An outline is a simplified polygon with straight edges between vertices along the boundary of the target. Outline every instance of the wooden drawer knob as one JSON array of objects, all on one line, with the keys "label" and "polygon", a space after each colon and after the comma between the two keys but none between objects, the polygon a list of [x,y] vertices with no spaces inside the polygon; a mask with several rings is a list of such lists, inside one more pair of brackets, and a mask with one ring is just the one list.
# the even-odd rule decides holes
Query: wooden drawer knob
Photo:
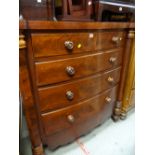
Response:
[{"label": "wooden drawer knob", "polygon": [[113,36],[112,39],[113,42],[117,44],[119,44],[121,42],[122,38],[117,36]]},{"label": "wooden drawer knob", "polygon": [[110,103],[112,99],[110,97],[106,97],[105,100],[107,103]]},{"label": "wooden drawer knob", "polygon": [[123,10],[122,6],[121,8],[120,6],[118,10],[120,11],[118,12],[120,12],[124,11]]},{"label": "wooden drawer knob", "polygon": [[69,122],[70,123],[74,123],[75,121],[75,119],[73,115],[68,115],[67,118]]},{"label": "wooden drawer knob", "polygon": [[114,78],[109,76],[107,80],[108,80],[109,83],[114,83]]},{"label": "wooden drawer knob", "polygon": [[71,41],[65,41],[64,43],[65,47],[69,50],[72,50],[74,46],[74,43]]},{"label": "wooden drawer knob", "polygon": [[66,94],[67,99],[69,100],[73,100],[74,96],[74,93],[71,91],[67,91]]},{"label": "wooden drawer knob", "polygon": [[73,76],[75,73],[75,69],[71,66],[67,66],[66,69],[66,71],[69,76]]},{"label": "wooden drawer knob", "polygon": [[116,62],[117,58],[115,57],[110,57],[109,61],[111,62],[109,63],[113,63],[112,64]]}]

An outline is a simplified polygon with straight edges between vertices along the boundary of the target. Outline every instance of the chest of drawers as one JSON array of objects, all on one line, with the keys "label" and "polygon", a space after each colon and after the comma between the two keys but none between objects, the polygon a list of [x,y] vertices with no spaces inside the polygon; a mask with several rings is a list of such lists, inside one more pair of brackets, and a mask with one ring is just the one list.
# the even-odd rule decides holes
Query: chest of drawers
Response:
[{"label": "chest of drawers", "polygon": [[118,120],[120,115],[122,97],[124,85],[124,81],[126,74],[126,69],[128,65],[128,56],[130,55],[130,51],[133,35],[134,23],[97,23],[63,22],[34,21],[20,21],[20,36],[19,40],[20,46],[20,91],[22,95],[24,108],[32,145],[33,155],[43,155],[43,145],[48,145],[49,148],[53,149],[59,146],[66,144],[87,133],[112,116],[114,120]]}]

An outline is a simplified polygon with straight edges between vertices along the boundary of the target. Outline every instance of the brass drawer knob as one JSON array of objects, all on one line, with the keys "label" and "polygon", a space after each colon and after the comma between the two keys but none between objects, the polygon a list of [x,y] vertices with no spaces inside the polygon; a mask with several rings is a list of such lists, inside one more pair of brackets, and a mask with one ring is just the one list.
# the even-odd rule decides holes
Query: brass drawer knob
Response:
[{"label": "brass drawer knob", "polygon": [[110,97],[106,97],[105,100],[107,103],[110,103],[112,99]]},{"label": "brass drawer knob", "polygon": [[121,42],[122,38],[117,36],[113,36],[112,39],[113,42],[117,44],[119,44]]},{"label": "brass drawer knob", "polygon": [[74,96],[74,93],[71,91],[67,91],[66,94],[67,99],[69,100],[73,100]]},{"label": "brass drawer knob", "polygon": [[75,119],[73,115],[68,115],[67,118],[69,122],[70,123],[74,123],[75,121]]},{"label": "brass drawer knob", "polygon": [[109,84],[110,83],[114,83],[114,78],[109,76],[108,79]]},{"label": "brass drawer knob", "polygon": [[117,59],[116,57],[110,57],[109,61],[112,63],[115,63]]},{"label": "brass drawer knob", "polygon": [[75,69],[71,66],[67,66],[66,69],[66,73],[67,71],[68,75],[73,76],[75,73]]},{"label": "brass drawer knob", "polygon": [[74,43],[71,41],[65,41],[64,43],[65,47],[69,50],[72,50],[74,46]]}]

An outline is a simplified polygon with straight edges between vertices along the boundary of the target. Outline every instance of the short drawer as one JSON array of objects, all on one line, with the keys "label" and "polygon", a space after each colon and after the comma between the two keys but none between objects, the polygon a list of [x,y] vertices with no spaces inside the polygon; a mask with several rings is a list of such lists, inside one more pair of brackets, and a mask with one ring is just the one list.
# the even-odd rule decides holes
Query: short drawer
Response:
[{"label": "short drawer", "polygon": [[76,124],[77,125],[88,120],[91,120],[92,117],[98,117],[99,119],[108,116],[106,115],[110,116],[112,113],[113,108],[115,100],[116,100],[117,92],[117,87],[113,87],[115,88],[106,91],[94,97],[79,103],[68,108],[61,109],[57,111],[46,113],[41,115],[41,119],[42,121],[45,134],[46,135],[51,135],[64,130],[73,126],[76,128]]},{"label": "short drawer", "polygon": [[38,86],[46,85],[69,80],[78,78],[90,75],[105,70],[114,68],[120,65],[122,61],[122,49],[114,49],[116,50],[112,50],[105,52],[100,52],[93,54],[76,57],[66,58],[67,59],[62,59],[47,61],[37,62],[35,63],[36,73],[36,81]]},{"label": "short drawer", "polygon": [[90,77],[84,78],[71,82],[69,82],[65,84],[55,85],[57,86],[45,87],[41,88],[38,90],[39,98],[39,105],[42,112],[46,112],[51,110],[55,110],[61,108],[62,108],[76,104],[82,100],[85,99],[87,99],[110,88],[111,88],[117,84],[118,84],[120,77],[120,73],[121,69],[120,67],[116,69],[115,70],[101,73],[94,75]]},{"label": "short drawer", "polygon": [[32,34],[32,44],[34,55],[35,58],[42,57],[54,56],[63,55],[68,55],[76,53],[82,53],[90,51],[93,51],[101,49],[106,49],[115,48],[123,45],[123,44],[125,40],[125,32],[123,31],[114,31],[110,32],[105,31],[107,32],[90,32],[70,33],[42,33]]},{"label": "short drawer", "polygon": [[96,50],[111,49],[118,47],[123,47],[125,43],[126,39],[126,33],[123,31],[115,31],[113,32],[98,32],[97,35],[96,39],[97,37],[96,46]]},{"label": "short drawer", "polygon": [[53,56],[62,55],[66,55],[74,53],[82,53],[80,52],[95,50],[96,40],[96,34],[94,33],[87,33],[83,32],[79,33],[69,33],[65,32],[67,33],[48,33],[32,34],[32,44],[35,58],[36,57],[42,57]]}]

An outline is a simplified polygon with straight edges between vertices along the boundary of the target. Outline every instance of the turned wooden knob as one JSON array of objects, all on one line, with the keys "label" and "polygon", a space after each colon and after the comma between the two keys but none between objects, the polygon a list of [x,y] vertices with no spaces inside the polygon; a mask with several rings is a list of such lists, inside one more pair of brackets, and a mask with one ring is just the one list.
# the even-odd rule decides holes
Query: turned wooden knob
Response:
[{"label": "turned wooden knob", "polygon": [[116,57],[110,57],[109,61],[112,63],[115,63],[117,59]]},{"label": "turned wooden knob", "polygon": [[71,41],[65,41],[64,43],[65,47],[69,50],[72,50],[74,46],[74,43]]},{"label": "turned wooden knob", "polygon": [[70,66],[67,66],[66,69],[66,71],[69,76],[73,76],[75,74],[75,70],[74,67]]},{"label": "turned wooden knob", "polygon": [[69,122],[70,123],[74,123],[75,119],[73,115],[68,115],[67,118]]},{"label": "turned wooden knob", "polygon": [[113,36],[112,39],[113,42],[117,44],[119,44],[121,42],[122,38],[118,36]]},{"label": "turned wooden knob", "polygon": [[114,78],[109,76],[108,79],[109,84],[110,83],[114,83]]},{"label": "turned wooden knob", "polygon": [[67,99],[69,100],[73,100],[74,96],[74,93],[71,91],[67,91],[66,94]]},{"label": "turned wooden knob", "polygon": [[110,97],[106,97],[105,100],[107,103],[110,103],[112,99]]}]

